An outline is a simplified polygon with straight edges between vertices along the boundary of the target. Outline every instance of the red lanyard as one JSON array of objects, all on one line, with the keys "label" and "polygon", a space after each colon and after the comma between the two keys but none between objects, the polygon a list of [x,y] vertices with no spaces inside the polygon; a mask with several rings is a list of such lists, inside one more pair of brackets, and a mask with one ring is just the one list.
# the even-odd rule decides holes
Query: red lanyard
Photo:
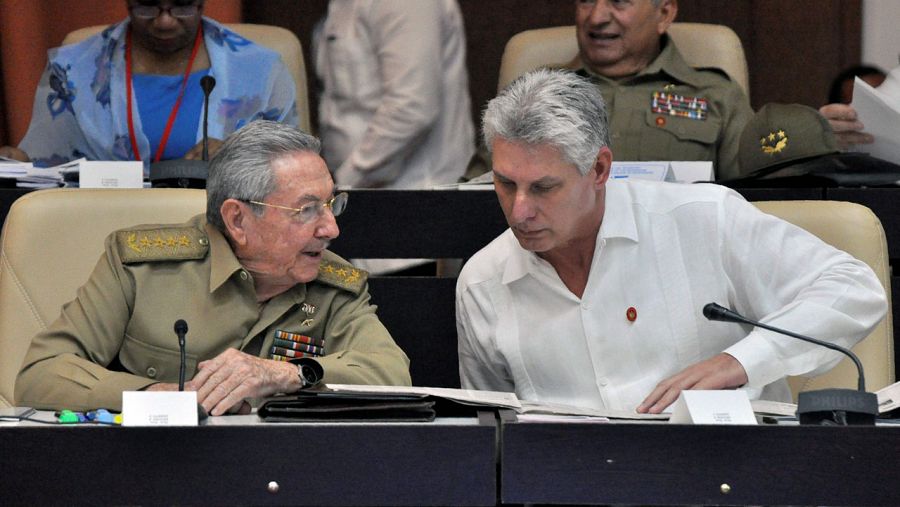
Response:
[{"label": "red lanyard", "polygon": [[[198,29],[188,64],[184,74],[178,97],[171,111],[164,131],[154,157],[154,162],[160,161],[169,137],[183,97],[191,70],[202,39],[202,23]],[[132,43],[131,30],[129,26],[126,41],[126,86],[127,108],[127,120],[131,145],[136,161],[142,161],[137,143],[133,122],[132,99],[132,62],[131,51]]]}]

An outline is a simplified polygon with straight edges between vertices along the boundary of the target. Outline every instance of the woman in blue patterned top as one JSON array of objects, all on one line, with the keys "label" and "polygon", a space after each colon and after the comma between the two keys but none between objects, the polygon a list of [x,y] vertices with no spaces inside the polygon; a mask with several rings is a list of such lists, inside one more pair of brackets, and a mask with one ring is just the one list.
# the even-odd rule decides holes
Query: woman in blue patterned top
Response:
[{"label": "woman in blue patterned top", "polygon": [[210,155],[216,151],[222,139],[248,122],[261,118],[297,125],[295,83],[276,52],[255,44],[208,18],[202,17],[203,0],[128,0],[129,18],[81,42],[50,50],[48,65],[37,89],[30,127],[18,150],[2,147],[0,154],[34,162],[36,166],[51,166],[82,157],[92,160],[142,160],[147,173],[150,162],[179,158],[201,158],[203,93],[198,81],[205,75],[213,76],[217,83],[210,96],[209,111]]}]

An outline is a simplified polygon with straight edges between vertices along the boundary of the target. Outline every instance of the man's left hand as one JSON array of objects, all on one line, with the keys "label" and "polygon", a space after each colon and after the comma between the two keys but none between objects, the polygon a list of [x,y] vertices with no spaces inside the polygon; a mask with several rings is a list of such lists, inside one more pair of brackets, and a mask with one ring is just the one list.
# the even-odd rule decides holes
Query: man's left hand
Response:
[{"label": "man's left hand", "polygon": [[297,367],[289,363],[263,359],[244,353],[236,349],[229,349],[212,359],[199,363],[198,372],[191,381],[186,384],[185,390],[197,390],[198,401],[210,415],[219,415],[241,409],[245,399],[263,397],[282,392],[291,392],[300,388]]},{"label": "man's left hand", "polygon": [[637,412],[657,414],[661,412],[676,401],[682,390],[707,390],[730,389],[740,387],[748,382],[748,377],[742,365],[732,355],[721,353],[713,357],[695,364],[683,370],[677,374],[661,382],[657,386],[637,408]]}]

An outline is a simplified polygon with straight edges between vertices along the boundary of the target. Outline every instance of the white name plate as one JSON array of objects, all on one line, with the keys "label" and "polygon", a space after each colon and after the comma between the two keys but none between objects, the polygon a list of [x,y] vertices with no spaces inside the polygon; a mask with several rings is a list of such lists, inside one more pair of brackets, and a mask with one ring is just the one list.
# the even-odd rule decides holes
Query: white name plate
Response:
[{"label": "white name plate", "polygon": [[162,391],[157,392],[149,391],[123,391],[122,408],[123,426],[198,426],[198,407],[196,391],[176,391],[172,392]]},{"label": "white name plate", "polygon": [[756,425],[757,422],[746,391],[740,390],[684,390],[673,405],[672,412],[669,422],[676,424],[721,424],[744,425]]},{"label": "white name plate", "polygon": [[79,163],[79,188],[143,188],[143,163],[136,161],[84,161]]}]

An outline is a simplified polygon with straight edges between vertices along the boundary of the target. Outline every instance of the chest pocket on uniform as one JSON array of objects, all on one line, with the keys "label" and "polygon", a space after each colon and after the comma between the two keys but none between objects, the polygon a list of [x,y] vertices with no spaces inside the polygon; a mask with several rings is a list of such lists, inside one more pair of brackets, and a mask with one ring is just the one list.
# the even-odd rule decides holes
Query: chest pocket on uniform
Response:
[{"label": "chest pocket on uniform", "polygon": [[[122,347],[119,353],[119,360],[126,369],[136,375],[156,380],[162,382],[177,382],[179,377],[180,359],[180,350],[164,348],[144,342],[126,334]],[[186,353],[186,380],[190,380],[196,372],[198,359],[194,354]],[[177,348],[177,340],[173,337],[172,341]]]},{"label": "chest pocket on uniform", "polygon": [[709,116],[703,120],[694,119],[646,111],[644,116],[646,125],[646,137],[642,139],[641,150],[641,160],[716,160],[717,142],[722,124],[720,118]]}]

